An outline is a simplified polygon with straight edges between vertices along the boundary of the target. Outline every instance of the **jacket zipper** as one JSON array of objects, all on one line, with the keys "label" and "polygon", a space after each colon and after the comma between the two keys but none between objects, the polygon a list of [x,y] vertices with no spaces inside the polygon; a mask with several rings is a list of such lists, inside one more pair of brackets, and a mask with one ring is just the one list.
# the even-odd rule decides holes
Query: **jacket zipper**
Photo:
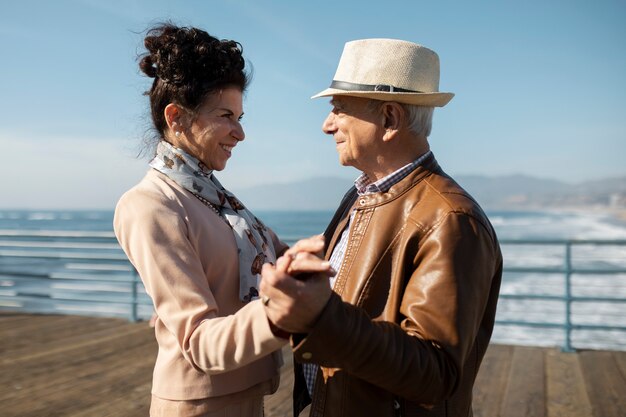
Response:
[{"label": "jacket zipper", "polygon": [[394,409],[395,417],[402,417],[402,413],[401,406],[398,400],[396,399],[394,399],[393,404]]}]

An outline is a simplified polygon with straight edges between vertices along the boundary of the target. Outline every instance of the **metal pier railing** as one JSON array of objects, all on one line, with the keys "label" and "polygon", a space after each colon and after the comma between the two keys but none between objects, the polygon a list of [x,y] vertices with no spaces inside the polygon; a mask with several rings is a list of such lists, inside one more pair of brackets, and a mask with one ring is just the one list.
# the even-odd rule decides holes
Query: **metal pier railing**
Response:
[{"label": "metal pier railing", "polygon": [[[622,284],[617,286],[619,290],[610,295],[595,295],[592,290],[579,295],[573,293],[573,276],[618,276],[622,274],[626,279],[626,240],[594,240],[572,239],[546,240],[515,240],[507,239],[500,241],[504,251],[507,247],[535,247],[535,258],[542,258],[545,248],[551,247],[562,251],[561,265],[537,266],[537,259],[527,259],[529,266],[524,265],[524,261],[513,262],[505,256],[505,263],[503,284],[507,283],[507,277],[513,274],[536,274],[563,275],[563,289],[561,294],[550,294],[529,292],[509,293],[502,291],[500,295],[500,303],[506,300],[516,300],[529,301],[534,300],[555,301],[563,303],[564,309],[563,319],[558,321],[517,319],[496,319],[497,325],[510,325],[543,328],[554,328],[564,330],[563,351],[573,351],[572,335],[575,330],[612,331],[626,332],[626,280],[621,280]],[[599,323],[578,323],[574,321],[573,307],[574,303],[585,304],[596,304],[607,303],[614,304],[615,308],[610,309],[617,319],[616,324],[605,324],[598,313]],[[617,254],[608,260],[602,254],[603,248],[618,248]],[[580,251],[582,255],[577,258],[573,253],[573,248],[586,249]],[[589,252],[595,252],[601,256],[588,256]],[[585,284],[579,286],[584,291]],[[586,284],[593,289],[594,285]],[[551,259],[558,259],[552,255]]]},{"label": "metal pier railing", "polygon": [[151,302],[136,272],[119,246],[113,232],[53,231],[0,230],[0,310],[18,310],[45,313],[76,314],[126,317],[131,321],[149,317],[152,311]]},{"label": "metal pier railing", "polygon": [[[569,352],[576,347],[572,339],[573,332],[588,331],[620,332],[626,349],[626,240],[506,240],[501,240],[505,261],[505,273],[496,322],[497,326],[552,329],[563,332],[562,349]],[[35,231],[13,230],[0,230],[0,310],[15,310],[46,313],[97,315],[126,317],[132,321],[148,318],[152,313],[151,303],[136,272],[119,246],[112,232]],[[596,306],[605,306],[611,304],[607,310],[611,320],[605,319]],[[609,284],[591,285],[599,277],[611,277]],[[558,308],[541,306],[537,308],[533,303],[558,303]],[[507,303],[522,303],[515,308],[508,308]],[[581,305],[586,314],[579,313]]]}]

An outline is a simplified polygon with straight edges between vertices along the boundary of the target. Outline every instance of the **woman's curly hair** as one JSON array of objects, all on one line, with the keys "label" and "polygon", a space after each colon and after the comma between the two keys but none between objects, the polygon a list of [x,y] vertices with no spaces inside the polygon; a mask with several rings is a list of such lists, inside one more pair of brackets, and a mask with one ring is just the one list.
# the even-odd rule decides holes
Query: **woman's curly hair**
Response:
[{"label": "woman's curly hair", "polygon": [[169,23],[162,23],[148,30],[144,43],[147,52],[139,57],[139,66],[142,72],[154,79],[151,89],[145,93],[150,97],[152,120],[161,139],[168,127],[164,115],[164,107],[173,102],[194,113],[203,102],[206,96],[226,87],[236,87],[245,92],[249,79],[248,74],[244,71],[245,63],[242,53],[242,46],[237,42],[230,40],[220,40],[197,28],[179,27]]}]

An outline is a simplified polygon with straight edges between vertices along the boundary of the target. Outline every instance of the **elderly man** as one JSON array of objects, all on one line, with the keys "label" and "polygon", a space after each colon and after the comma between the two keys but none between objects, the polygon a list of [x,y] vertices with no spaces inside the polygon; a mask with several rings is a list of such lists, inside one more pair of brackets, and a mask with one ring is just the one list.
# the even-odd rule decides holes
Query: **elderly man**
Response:
[{"label": "elderly man", "polygon": [[[297,243],[275,266],[264,265],[261,293],[268,318],[277,331],[289,332],[296,363],[294,402],[296,416],[307,404],[311,416],[430,416],[472,416],[472,387],[492,332],[502,271],[502,257],[494,230],[478,203],[440,168],[428,145],[433,109],[447,104],[454,94],[438,92],[440,62],[435,52],[411,42],[370,38],[346,43],[332,86],[314,97],[331,96],[332,110],[323,124],[323,131],[334,137],[340,162],[363,172],[343,199],[323,238],[311,238]],[[323,250],[326,262],[313,255]]]}]

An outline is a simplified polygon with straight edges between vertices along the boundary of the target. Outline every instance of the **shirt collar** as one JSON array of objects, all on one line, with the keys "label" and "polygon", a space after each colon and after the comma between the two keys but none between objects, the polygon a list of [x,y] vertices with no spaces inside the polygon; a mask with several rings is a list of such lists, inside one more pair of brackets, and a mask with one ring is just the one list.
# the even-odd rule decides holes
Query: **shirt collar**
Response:
[{"label": "shirt collar", "polygon": [[363,173],[355,180],[355,186],[359,195],[381,192],[386,192],[394,185],[404,178],[425,161],[433,152],[429,150],[418,158],[390,174],[379,180],[372,183],[367,174]]}]

